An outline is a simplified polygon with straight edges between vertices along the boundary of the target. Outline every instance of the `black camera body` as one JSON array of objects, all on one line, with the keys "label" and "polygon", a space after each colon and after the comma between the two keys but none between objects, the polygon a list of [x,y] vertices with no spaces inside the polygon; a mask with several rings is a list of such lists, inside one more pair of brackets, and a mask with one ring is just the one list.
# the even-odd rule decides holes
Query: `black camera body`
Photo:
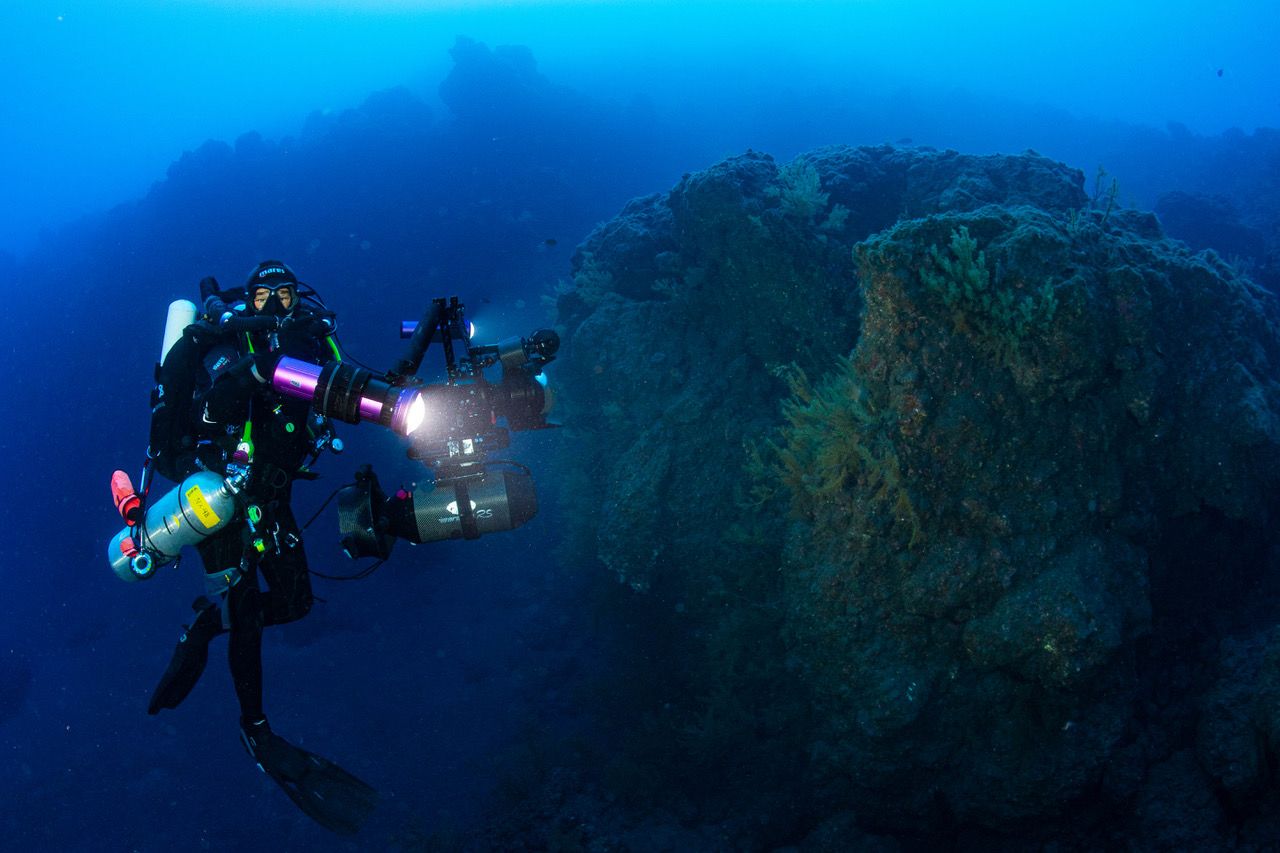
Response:
[{"label": "black camera body", "polygon": [[[553,330],[539,330],[528,338],[510,338],[493,345],[473,345],[464,317],[464,306],[455,298],[435,300],[412,332],[408,350],[393,370],[376,380],[390,388],[415,389],[421,396],[424,411],[420,423],[410,434],[409,456],[432,471],[432,481],[386,496],[370,465],[356,473],[355,483],[338,492],[339,524],[342,546],[348,556],[387,559],[397,538],[417,543],[463,538],[468,539],[521,526],[537,513],[537,498],[531,471],[516,462],[491,458],[493,453],[510,447],[510,432],[555,427],[545,419],[553,401],[541,370],[554,359],[560,340]],[[447,376],[442,383],[423,383],[416,374],[428,346],[437,339],[443,346]],[[492,382],[485,372],[495,367],[501,378]],[[401,334],[410,333],[406,323]]]}]

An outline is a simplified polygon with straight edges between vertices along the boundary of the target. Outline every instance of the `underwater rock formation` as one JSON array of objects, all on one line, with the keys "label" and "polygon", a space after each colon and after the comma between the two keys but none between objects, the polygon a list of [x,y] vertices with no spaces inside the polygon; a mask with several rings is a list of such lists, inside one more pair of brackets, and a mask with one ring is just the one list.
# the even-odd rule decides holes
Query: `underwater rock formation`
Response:
[{"label": "underwater rock formation", "polygon": [[1211,248],[1252,279],[1280,293],[1280,129],[1261,127],[1248,134],[1234,128],[1212,137],[1199,136],[1173,122],[1166,133],[1144,133],[1141,139],[1136,137],[1101,160],[1125,176],[1118,180],[1125,193],[1143,186],[1168,235],[1188,242],[1194,249]]},{"label": "underwater rock formation", "polygon": [[581,518],[573,542],[627,583],[677,609],[689,695],[670,715],[687,763],[745,775],[767,741],[804,762],[813,826],[852,810],[863,830],[953,833],[966,826],[1034,839],[1130,810],[1150,830],[1170,815],[1158,777],[1208,795],[1203,826],[1161,829],[1168,839],[1216,832],[1215,796],[1244,804],[1231,820],[1257,823],[1274,785],[1267,770],[1280,754],[1272,699],[1234,699],[1275,664],[1219,662],[1219,642],[1239,634],[1259,661],[1280,653],[1280,643],[1256,635],[1277,601],[1271,523],[1280,476],[1280,304],[1222,262],[1165,239],[1153,215],[1088,207],[1081,173],[1036,155],[976,157],[935,151],[837,147],[810,153],[785,166],[753,152],[684,178],[669,194],[638,199],[585,240],[557,307],[566,345],[561,377],[577,442],[575,497],[603,508]]},{"label": "underwater rock formation", "polygon": [[1219,196],[1207,196],[1174,191],[1161,196],[1154,207],[1163,227],[1169,235],[1182,240],[1194,249],[1212,248],[1226,258],[1237,257],[1260,261],[1265,255],[1265,236],[1262,231],[1242,223],[1238,214],[1230,200]]},{"label": "underwater rock formation", "polygon": [[1268,250],[1265,231],[1243,222],[1230,199],[1220,196],[1212,196],[1174,191],[1165,194],[1156,201],[1155,210],[1165,231],[1171,236],[1182,240],[1194,249],[1213,249],[1240,271],[1275,291],[1280,291],[1280,272],[1276,268],[1276,260]]},{"label": "underwater rock formation", "polygon": [[[1152,238],[1151,223],[1135,215],[1102,228],[1089,217],[1077,224],[1028,207],[991,207],[904,223],[863,243],[859,251],[867,309],[855,354],[840,373],[790,407],[784,447],[789,494],[807,529],[791,539],[789,597],[799,652],[811,666],[824,734],[822,760],[864,781],[884,807],[925,814],[936,799],[961,818],[999,828],[1061,812],[1103,779],[1112,750],[1124,739],[1142,690],[1137,641],[1163,627],[1152,587],[1162,581],[1162,528],[1183,517],[1212,512],[1262,536],[1280,471],[1280,386],[1274,381],[1280,362],[1275,299],[1241,281],[1225,265]],[[824,411],[854,411],[852,428],[838,431]],[[829,468],[817,453],[856,441]]]},{"label": "underwater rock formation", "polygon": [[536,61],[531,50],[523,45],[501,45],[491,50],[484,44],[459,35],[450,53],[456,65],[439,87],[440,98],[458,118],[467,122],[489,124],[509,122],[515,124],[536,123],[539,108],[545,108],[569,94],[566,90],[556,87],[536,69]]},{"label": "underwater rock formation", "polygon": [[[588,238],[575,254],[573,286],[559,296],[559,314],[576,357],[562,371],[573,388],[569,405],[605,417],[577,419],[580,430],[600,430],[609,449],[635,455],[610,466],[598,555],[628,584],[643,588],[658,561],[683,558],[663,551],[694,539],[710,549],[739,513],[730,495],[734,481],[708,481],[694,473],[738,471],[745,437],[758,437],[775,422],[788,365],[812,372],[825,370],[856,341],[861,301],[851,249],[854,242],[906,215],[928,215],[946,209],[970,210],[1007,198],[1042,197],[1047,208],[1064,213],[1085,203],[1069,169],[1030,154],[1009,168],[1004,157],[966,157],[950,152],[926,156],[899,150],[834,148],[821,151],[780,170],[769,156],[750,153],[686,178],[668,195],[637,199]],[[710,426],[715,432],[690,443],[685,434]],[[631,546],[642,539],[655,545],[639,552]],[[818,174],[831,176],[818,187]]]}]

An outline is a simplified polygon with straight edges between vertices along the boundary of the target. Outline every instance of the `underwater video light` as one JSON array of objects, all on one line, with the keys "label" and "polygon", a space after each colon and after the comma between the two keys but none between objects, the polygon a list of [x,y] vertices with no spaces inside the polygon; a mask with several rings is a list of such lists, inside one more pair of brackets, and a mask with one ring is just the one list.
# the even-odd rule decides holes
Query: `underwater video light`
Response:
[{"label": "underwater video light", "polygon": [[318,412],[329,418],[355,424],[363,420],[381,424],[404,436],[409,436],[420,427],[426,415],[426,408],[420,392],[415,388],[393,386],[368,370],[343,362],[331,361],[322,366],[290,357],[281,357],[272,375],[272,385],[279,392],[298,399],[310,401]]}]

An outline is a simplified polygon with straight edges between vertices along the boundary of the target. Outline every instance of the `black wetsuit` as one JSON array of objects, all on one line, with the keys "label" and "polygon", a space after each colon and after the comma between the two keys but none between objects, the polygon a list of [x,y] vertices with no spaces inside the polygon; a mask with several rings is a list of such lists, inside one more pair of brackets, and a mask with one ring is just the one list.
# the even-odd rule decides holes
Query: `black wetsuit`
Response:
[{"label": "black wetsuit", "polygon": [[165,681],[153,700],[151,714],[161,707],[176,707],[202,671],[208,641],[229,627],[229,662],[244,722],[263,720],[261,641],[263,627],[298,620],[308,613],[314,601],[301,532],[290,506],[292,487],[313,451],[317,421],[308,403],[279,395],[253,373],[265,376],[280,354],[319,363],[328,355],[323,329],[301,305],[280,330],[271,332],[225,333],[206,323],[190,326],[172,348],[159,371],[152,427],[152,452],[158,472],[177,483],[201,467],[223,474],[237,446],[248,437],[252,442],[250,478],[241,495],[243,507],[254,506],[261,516],[251,525],[244,512],[233,523],[196,546],[203,563],[209,601],[182,640],[199,652],[200,662],[188,684],[164,697]]}]

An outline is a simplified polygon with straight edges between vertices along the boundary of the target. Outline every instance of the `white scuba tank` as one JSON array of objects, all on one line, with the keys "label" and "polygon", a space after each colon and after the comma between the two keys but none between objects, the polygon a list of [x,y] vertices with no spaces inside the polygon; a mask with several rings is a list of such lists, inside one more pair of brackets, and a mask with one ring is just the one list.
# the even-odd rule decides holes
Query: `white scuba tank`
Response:
[{"label": "white scuba tank", "polygon": [[124,527],[109,543],[107,555],[113,571],[123,580],[133,582],[149,578],[158,567],[175,560],[183,547],[196,544],[220,531],[234,518],[238,508],[235,496],[243,487],[247,477],[240,473],[224,478],[211,471],[201,471],[193,474],[150,506],[138,527]]},{"label": "white scuba tank", "polygon": [[184,329],[196,321],[197,315],[197,306],[189,300],[179,299],[171,303],[168,309],[161,353],[159,363],[163,364],[164,360],[172,346],[182,337]]}]

